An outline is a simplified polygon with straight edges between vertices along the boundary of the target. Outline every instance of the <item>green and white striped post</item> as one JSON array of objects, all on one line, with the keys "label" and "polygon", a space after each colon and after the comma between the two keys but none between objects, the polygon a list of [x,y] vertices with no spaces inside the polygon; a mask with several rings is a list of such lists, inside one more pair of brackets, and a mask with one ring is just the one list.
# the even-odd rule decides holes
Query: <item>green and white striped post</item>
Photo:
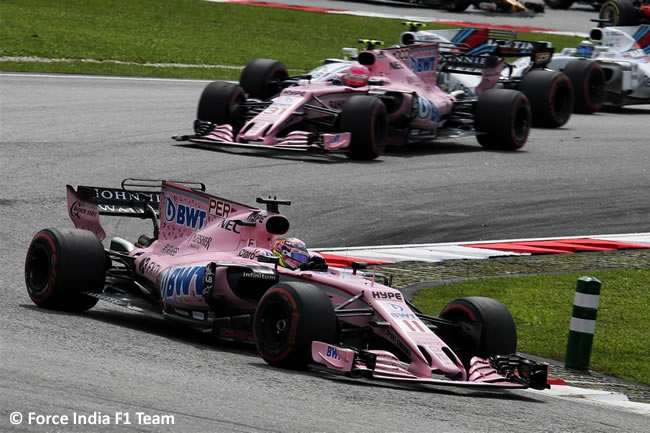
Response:
[{"label": "green and white striped post", "polygon": [[577,282],[566,352],[565,363],[565,367],[580,370],[588,370],[594,334],[600,293],[601,283],[598,279],[592,277],[584,276],[579,278]]}]

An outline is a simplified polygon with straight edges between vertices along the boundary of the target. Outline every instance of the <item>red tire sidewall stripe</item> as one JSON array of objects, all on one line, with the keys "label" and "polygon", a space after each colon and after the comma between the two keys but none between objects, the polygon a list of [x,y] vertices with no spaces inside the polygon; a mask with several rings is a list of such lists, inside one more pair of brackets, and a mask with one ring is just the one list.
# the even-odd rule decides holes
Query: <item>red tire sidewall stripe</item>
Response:
[{"label": "red tire sidewall stripe", "polygon": [[596,62],[592,62],[589,69],[586,79],[583,84],[584,87],[585,101],[590,110],[595,112],[600,110],[602,107],[602,103],[596,103],[592,100],[591,95],[589,92],[589,86],[591,82],[592,75],[594,71],[601,68]]},{"label": "red tire sidewall stripe", "polygon": [[521,97],[518,97],[515,104],[513,104],[511,119],[510,124],[510,134],[513,142],[517,143],[517,148],[521,148],[525,143],[529,134],[530,130],[530,121],[529,123],[529,127],[525,135],[522,140],[519,140],[516,135],[516,127],[517,113],[520,108],[521,104],[523,100]]},{"label": "red tire sidewall stripe", "polygon": [[456,310],[460,310],[463,312],[474,322],[476,321],[476,316],[467,306],[460,304],[456,304],[444,309],[442,313],[445,314],[449,313],[451,311]]},{"label": "red tire sidewall stripe", "polygon": [[559,123],[560,119],[555,110],[555,104],[553,104],[553,100],[556,95],[558,84],[560,80],[554,80],[551,85],[551,89],[550,89],[548,97],[549,97],[548,103],[551,108],[551,114],[553,118],[554,121]]},{"label": "red tire sidewall stripe", "polygon": [[[294,312],[292,313],[290,334],[289,337],[289,343],[287,347],[281,354],[271,357],[266,355],[266,359],[273,361],[280,361],[286,358],[289,354],[295,345],[296,341],[297,328],[300,315],[297,311],[297,304],[291,293],[284,289],[276,287],[270,290],[273,292],[280,293],[285,296],[293,308]],[[259,351],[259,345],[258,348]]]}]

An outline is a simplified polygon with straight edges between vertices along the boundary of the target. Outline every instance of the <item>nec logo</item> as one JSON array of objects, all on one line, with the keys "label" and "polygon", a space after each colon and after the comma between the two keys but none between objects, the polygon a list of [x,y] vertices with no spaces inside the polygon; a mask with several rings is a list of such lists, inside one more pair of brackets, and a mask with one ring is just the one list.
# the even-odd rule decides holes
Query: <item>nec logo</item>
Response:
[{"label": "nec logo", "polygon": [[176,204],[171,198],[167,197],[165,204],[165,221],[172,222],[178,225],[198,230],[202,228],[206,220],[207,212],[181,203]]}]

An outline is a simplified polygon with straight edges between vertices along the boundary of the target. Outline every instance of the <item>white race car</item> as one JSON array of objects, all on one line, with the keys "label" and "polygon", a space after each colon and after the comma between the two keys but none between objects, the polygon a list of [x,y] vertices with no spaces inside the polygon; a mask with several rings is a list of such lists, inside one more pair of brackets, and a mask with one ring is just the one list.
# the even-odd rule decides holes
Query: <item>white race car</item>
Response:
[{"label": "white race car", "polygon": [[558,55],[554,55],[548,67],[558,70],[563,70],[570,61],[580,57],[599,64],[604,71],[606,79],[604,104],[612,106],[619,106],[650,103],[650,25],[629,27],[613,27],[595,28],[590,31],[589,40],[584,41],[575,48],[565,48]]},{"label": "white race car", "polygon": [[[627,27],[608,27],[592,29],[588,40],[584,40],[575,48],[564,48],[559,54],[554,54],[544,68],[562,72],[570,78],[573,85],[576,112],[595,112],[599,101],[608,106],[620,106],[650,103],[650,25]],[[401,37],[402,44],[436,40],[449,43],[468,54],[492,54],[500,50],[502,55],[504,46],[519,52],[519,58],[510,64],[510,68],[504,69],[502,73],[502,80],[525,80],[526,76],[535,71],[542,59],[533,42],[526,45],[525,41],[498,39],[492,36],[494,30],[485,38],[486,29],[454,29],[456,30],[412,31],[403,33]],[[471,87],[476,80],[451,74],[447,79],[450,88]],[[601,69],[604,74],[604,91],[596,69]],[[533,108],[533,119],[535,119],[535,103],[531,101]],[[510,37],[517,37],[513,32]]]},{"label": "white race car", "polygon": [[[606,75],[598,63],[586,61],[577,57],[567,57],[561,68],[553,65],[555,58],[553,45],[549,42],[517,40],[516,31],[478,28],[471,28],[436,30],[420,30],[421,23],[408,23],[410,30],[401,34],[399,43],[406,45],[436,42],[440,43],[447,61],[443,60],[438,81],[440,87],[447,87],[449,91],[462,90],[470,93],[479,83],[478,71],[496,58],[517,58],[514,62],[505,64],[501,71],[498,87],[513,88],[522,91],[530,101],[533,114],[533,121],[536,126],[551,127],[560,127],[568,121],[572,111],[583,113],[592,113],[600,110],[603,102]],[[459,66],[466,74],[458,74]],[[475,69],[475,75],[467,73]]]}]

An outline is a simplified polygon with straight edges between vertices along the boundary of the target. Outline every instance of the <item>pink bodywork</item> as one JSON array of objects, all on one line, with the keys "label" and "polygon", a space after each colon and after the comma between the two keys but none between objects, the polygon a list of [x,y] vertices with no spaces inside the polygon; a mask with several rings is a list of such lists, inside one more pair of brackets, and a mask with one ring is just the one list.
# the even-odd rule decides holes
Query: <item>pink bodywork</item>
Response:
[{"label": "pink bodywork", "polygon": [[[440,118],[451,112],[455,97],[441,90],[436,84],[439,60],[438,43],[431,43],[414,46],[363,51],[358,59],[370,70],[371,86],[353,88],[331,82],[312,82],[304,78],[296,85],[284,89],[265,110],[246,123],[235,137],[229,125],[218,125],[214,131],[206,136],[190,139],[196,142],[235,144],[251,147],[266,147],[271,146],[297,150],[312,147],[307,140],[308,131],[293,131],[285,137],[281,133],[292,125],[300,123],[305,117],[312,119],[331,115],[320,111],[305,108],[306,104],[327,109],[340,110],[349,97],[356,94],[390,91],[404,93],[401,105],[388,112],[388,123],[405,115],[413,116],[413,120],[408,127],[435,133],[441,123]],[[324,150],[341,150],[350,146],[350,134],[343,132],[338,134],[321,134]]]},{"label": "pink bodywork", "polygon": [[[377,330],[378,335],[391,342],[410,357],[410,363],[403,363],[391,353],[383,351],[369,351],[377,355],[377,367],[374,374],[386,378],[415,379],[431,379],[433,369],[456,381],[480,381],[488,374],[496,374],[492,369],[484,374],[468,374],[459,361],[446,355],[443,350],[451,351],[443,341],[422,322],[406,303],[400,291],[339,268],[331,267],[326,271],[294,271],[266,262],[260,261],[260,257],[273,256],[271,249],[278,234],[270,234],[268,227],[276,227],[273,231],[287,231],[289,226],[285,216],[217,197],[182,185],[164,181],[161,188],[159,209],[160,221],[159,238],[145,248],[137,248],[128,254],[135,258],[136,271],[159,288],[165,308],[185,312],[187,317],[201,320],[207,318],[210,308],[203,295],[203,279],[207,264],[214,263],[223,265],[275,269],[283,277],[300,280],[317,285],[327,293],[335,307],[357,295],[364,294],[345,308],[363,308],[370,305],[375,312],[374,316],[339,317],[343,321],[362,328],[371,320],[390,324]],[[101,239],[105,235],[100,223],[97,204],[81,201],[73,188],[68,186],[68,206],[70,217],[76,227],[92,231]],[[354,357],[345,349],[314,341],[312,350],[314,360],[335,371],[350,371]],[[253,311],[256,303],[238,297],[229,287],[226,277],[226,266],[217,266],[213,284],[231,308]],[[426,351],[432,362],[427,361],[421,351]]]}]

